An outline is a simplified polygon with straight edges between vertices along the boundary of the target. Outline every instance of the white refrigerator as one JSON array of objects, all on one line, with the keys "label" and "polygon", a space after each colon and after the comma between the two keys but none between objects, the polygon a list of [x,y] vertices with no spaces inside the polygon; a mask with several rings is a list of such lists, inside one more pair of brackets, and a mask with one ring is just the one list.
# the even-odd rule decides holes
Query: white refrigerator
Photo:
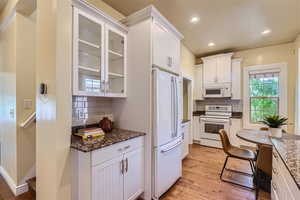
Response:
[{"label": "white refrigerator", "polygon": [[181,126],[182,118],[182,99],[180,90],[181,86],[181,79],[177,76],[167,72],[162,71],[158,69],[154,69],[153,72],[153,124],[153,144],[154,166],[152,167],[154,176],[152,181],[153,187],[153,199],[157,199],[169,189],[182,175],[182,146],[181,148],[182,142]]}]

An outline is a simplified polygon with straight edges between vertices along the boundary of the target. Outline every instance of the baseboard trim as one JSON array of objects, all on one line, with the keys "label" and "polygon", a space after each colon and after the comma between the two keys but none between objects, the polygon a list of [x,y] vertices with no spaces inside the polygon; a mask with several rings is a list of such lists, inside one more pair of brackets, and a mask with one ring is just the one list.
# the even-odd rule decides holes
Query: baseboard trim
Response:
[{"label": "baseboard trim", "polygon": [[17,186],[14,181],[9,175],[5,169],[1,166],[0,167],[0,173],[8,185],[15,196],[17,196],[24,193],[28,191],[28,184],[26,183],[22,184]]}]

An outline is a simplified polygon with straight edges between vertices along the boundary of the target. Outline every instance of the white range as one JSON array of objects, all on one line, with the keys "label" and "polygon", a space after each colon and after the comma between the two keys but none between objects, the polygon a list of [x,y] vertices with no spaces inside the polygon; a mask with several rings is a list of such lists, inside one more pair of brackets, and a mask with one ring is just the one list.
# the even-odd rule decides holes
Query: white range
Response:
[{"label": "white range", "polygon": [[232,106],[230,105],[208,105],[206,106],[205,107],[205,115],[200,116],[200,143],[203,145],[213,147],[222,148],[221,140],[220,138],[219,131],[220,129],[224,129],[227,133],[229,133],[231,122],[232,110]]}]

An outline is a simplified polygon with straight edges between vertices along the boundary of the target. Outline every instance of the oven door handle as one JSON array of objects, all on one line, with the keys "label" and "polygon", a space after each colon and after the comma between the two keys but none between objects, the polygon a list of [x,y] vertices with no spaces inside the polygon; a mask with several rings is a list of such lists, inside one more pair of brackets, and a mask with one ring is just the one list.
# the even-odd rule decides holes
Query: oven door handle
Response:
[{"label": "oven door handle", "polygon": [[216,123],[222,123],[220,124],[230,123],[230,120],[218,120],[220,119],[216,120],[210,119],[209,120],[205,119],[201,119],[201,121],[205,122]]}]

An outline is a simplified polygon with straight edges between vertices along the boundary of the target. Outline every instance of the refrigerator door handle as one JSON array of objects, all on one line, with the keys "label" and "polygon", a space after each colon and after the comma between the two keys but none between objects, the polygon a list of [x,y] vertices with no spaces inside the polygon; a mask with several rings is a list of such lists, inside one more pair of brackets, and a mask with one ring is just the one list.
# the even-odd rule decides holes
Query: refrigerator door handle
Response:
[{"label": "refrigerator door handle", "polygon": [[176,143],[176,144],[172,146],[167,149],[164,149],[160,151],[163,153],[165,153],[170,151],[178,146],[182,143],[182,140],[180,140],[180,141]]},{"label": "refrigerator door handle", "polygon": [[178,117],[179,119],[178,114],[179,101],[178,98],[179,98],[178,95],[178,83],[176,78],[174,78],[175,86],[174,85],[175,91],[175,100],[176,98],[175,108],[176,112],[175,113],[175,124],[174,122],[175,126],[175,136],[173,137],[177,137],[178,135]]},{"label": "refrigerator door handle", "polygon": [[174,118],[175,112],[175,105],[174,107],[175,101],[174,95],[175,91],[174,82],[174,78],[175,77],[171,76],[171,111],[172,109],[171,116],[171,132],[172,130],[171,135],[172,139],[174,137],[175,127],[175,116]]}]

